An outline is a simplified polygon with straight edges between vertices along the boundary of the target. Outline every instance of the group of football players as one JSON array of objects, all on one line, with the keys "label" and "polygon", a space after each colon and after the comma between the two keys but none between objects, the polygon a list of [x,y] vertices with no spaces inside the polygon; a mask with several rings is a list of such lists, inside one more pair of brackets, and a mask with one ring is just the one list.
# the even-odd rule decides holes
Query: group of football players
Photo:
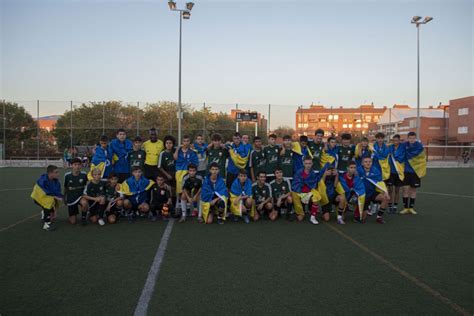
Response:
[{"label": "group of football players", "polygon": [[71,170],[65,174],[63,189],[59,181],[60,173],[56,166],[50,165],[34,186],[31,198],[42,208],[43,230],[54,230],[53,221],[61,200],[68,208],[69,222],[76,225],[79,214],[82,223],[114,224],[122,218],[132,222],[141,217],[154,221],[176,217],[181,224],[192,218],[207,224],[215,222],[222,224],[227,220],[250,222],[266,218],[274,222],[279,218],[302,221],[307,217],[312,224],[318,224],[320,220],[329,221],[333,213],[338,224],[345,224],[346,212],[352,212],[354,222],[365,223],[368,216],[375,215],[375,223],[384,224],[384,213],[398,213],[398,203],[402,194],[403,206],[399,214],[417,214],[414,208],[417,188],[421,186],[421,179],[426,173],[426,159],[424,150],[415,133],[409,132],[403,142],[399,134],[393,135],[388,145],[384,133],[377,133],[373,140],[363,137],[357,144],[353,144],[351,135],[329,136],[324,143],[324,130],[317,129],[311,140],[305,135],[295,139],[288,135],[284,136],[281,144],[277,144],[277,135],[268,134],[268,143],[264,145],[261,137],[255,136],[251,144],[249,136],[233,133],[232,140],[225,142],[219,134],[212,135],[209,145],[200,134],[193,141],[186,134],[177,147],[172,136],[159,140],[156,129],[149,130],[149,139],[144,143],[139,135],[132,141],[127,139],[125,130],[119,129],[111,142],[105,135],[101,137],[94,151],[89,173],[81,171],[82,163],[78,158],[71,161]]}]

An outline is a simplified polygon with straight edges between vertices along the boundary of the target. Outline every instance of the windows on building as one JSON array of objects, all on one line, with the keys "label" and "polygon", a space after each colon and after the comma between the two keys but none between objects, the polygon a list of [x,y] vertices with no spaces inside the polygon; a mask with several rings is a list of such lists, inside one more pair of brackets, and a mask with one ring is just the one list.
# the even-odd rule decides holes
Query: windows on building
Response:
[{"label": "windows on building", "polygon": [[411,128],[415,128],[416,126],[416,119],[413,119],[409,121],[409,127]]},{"label": "windows on building", "polygon": [[337,115],[332,115],[332,114],[328,116],[328,119],[331,120],[338,120],[339,119],[339,115],[335,114]]},{"label": "windows on building", "polygon": [[459,126],[458,129],[458,134],[467,134],[468,132],[468,126]]},{"label": "windows on building", "polygon": [[343,128],[348,128],[348,124],[343,124],[343,126],[342,124]]},{"label": "windows on building", "polygon": [[469,108],[465,107],[467,108],[459,108],[458,111],[458,115],[460,116],[464,115],[468,115],[469,113]]}]

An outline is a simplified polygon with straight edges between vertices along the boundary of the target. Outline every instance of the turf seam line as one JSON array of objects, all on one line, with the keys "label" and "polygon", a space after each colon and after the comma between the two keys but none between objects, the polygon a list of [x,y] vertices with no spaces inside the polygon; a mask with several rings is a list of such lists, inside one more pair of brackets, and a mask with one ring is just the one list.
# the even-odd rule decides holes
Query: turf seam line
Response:
[{"label": "turf seam line", "polygon": [[174,222],[174,220],[170,220],[167,225],[165,230],[162,236],[159,246],[150,269],[144,286],[137,304],[136,308],[134,312],[134,316],[142,316],[147,315],[148,306],[155,288],[157,278],[160,271],[161,266],[167,246],[170,237]]},{"label": "turf seam line", "polygon": [[444,193],[430,192],[418,191],[417,193],[423,194],[436,195],[445,196],[454,197],[467,198],[474,199],[474,196],[466,195],[462,195],[452,194]]},{"label": "turf seam line", "polygon": [[345,239],[349,241],[359,248],[367,253],[399,274],[430,294],[443,303],[451,308],[456,312],[461,315],[472,315],[468,311],[448,298],[443,295],[438,291],[432,288],[428,285],[409,273],[400,268],[386,259],[380,255],[371,250],[364,245],[343,232],[332,224],[325,224]]},{"label": "turf seam line", "polygon": [[4,189],[0,189],[0,192],[17,191],[30,190],[32,190],[32,188],[30,187],[28,188],[20,188]]},{"label": "turf seam line", "polygon": [[31,216],[23,219],[12,224],[8,226],[4,227],[0,229],[0,232],[3,232],[11,228],[29,220],[39,216],[40,214],[35,214]]}]

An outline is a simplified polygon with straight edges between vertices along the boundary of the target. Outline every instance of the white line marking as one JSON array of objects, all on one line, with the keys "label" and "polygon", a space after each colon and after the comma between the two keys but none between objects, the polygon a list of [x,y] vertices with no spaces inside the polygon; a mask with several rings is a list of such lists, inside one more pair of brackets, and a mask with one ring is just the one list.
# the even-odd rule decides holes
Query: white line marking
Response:
[{"label": "white line marking", "polygon": [[157,251],[150,269],[143,289],[134,312],[134,316],[142,316],[147,315],[148,306],[155,288],[156,281],[159,273],[166,249],[173,226],[175,220],[170,220],[167,225],[165,230],[163,234]]},{"label": "white line marking", "polygon": [[17,191],[30,190],[32,190],[31,186],[30,188],[21,188],[5,189],[0,189],[0,192]]},{"label": "white line marking", "polygon": [[474,196],[466,195],[449,194],[445,193],[430,192],[422,191],[417,191],[417,195],[418,193],[423,194],[435,195],[444,196],[454,197],[467,198],[474,199]]},{"label": "white line marking", "polygon": [[15,223],[5,227],[1,228],[0,231],[1,232],[5,231],[13,227],[18,225],[31,219],[37,217],[42,214],[35,214],[31,216],[23,219]]}]

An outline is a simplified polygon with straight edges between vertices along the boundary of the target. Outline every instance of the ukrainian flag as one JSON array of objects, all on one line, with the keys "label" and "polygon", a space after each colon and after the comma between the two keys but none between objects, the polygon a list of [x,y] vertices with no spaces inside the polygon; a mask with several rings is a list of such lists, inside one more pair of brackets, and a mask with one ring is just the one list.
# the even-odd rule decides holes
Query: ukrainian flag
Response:
[{"label": "ukrainian flag", "polygon": [[245,147],[242,143],[237,149],[233,143],[231,147],[229,150],[229,154],[231,159],[235,166],[239,169],[245,169],[248,163],[250,150],[248,152]]},{"label": "ukrainian flag", "polygon": [[52,180],[49,179],[47,174],[43,174],[37,181],[34,186],[31,194],[31,198],[42,207],[46,209],[51,209],[55,208],[59,206],[58,202],[54,197],[62,197],[61,190],[61,186],[59,180],[56,179]]},{"label": "ukrainian flag", "polygon": [[225,182],[221,176],[218,176],[216,183],[214,185],[207,175],[204,180],[201,191],[201,203],[202,215],[205,223],[206,223],[211,209],[211,205],[210,202],[214,199],[214,195],[218,197],[223,201],[225,205],[223,217],[222,219],[225,220],[227,207],[227,202],[228,194]]},{"label": "ukrainian flag", "polygon": [[101,178],[104,178],[108,176],[111,166],[108,150],[104,149],[99,145],[97,145],[95,149],[95,152],[93,157],[91,163],[90,169],[87,175],[88,180],[91,181],[92,179],[92,170],[97,169],[101,170]]},{"label": "ukrainian flag", "polygon": [[365,187],[363,182],[359,176],[355,175],[354,174],[353,181],[353,186],[351,189],[348,185],[344,177],[344,174],[340,174],[339,177],[339,183],[344,191],[346,199],[348,202],[350,200],[352,192],[356,194],[357,198],[357,202],[360,216],[360,219],[362,219],[363,210],[365,202]]},{"label": "ukrainian flag", "polygon": [[242,216],[242,199],[238,205],[235,204],[236,199],[243,194],[244,194],[250,198],[252,197],[252,184],[251,180],[247,178],[247,179],[243,186],[241,185],[240,181],[237,177],[232,184],[230,192],[230,209],[233,215],[238,216]]},{"label": "ukrainian flag", "polygon": [[137,180],[132,176],[122,183],[120,189],[120,194],[121,193],[127,196],[130,196],[133,201],[139,204],[146,202],[147,198],[147,191],[154,185],[154,181],[148,179],[142,176]]},{"label": "ukrainian flag", "polygon": [[378,143],[375,143],[374,147],[376,162],[378,165],[381,171],[383,180],[389,179],[390,175],[390,166],[388,158],[389,154],[389,152],[388,148],[384,142],[381,147]]},{"label": "ukrainian flag", "polygon": [[418,141],[413,144],[406,143],[406,157],[408,162],[419,178],[425,177],[426,173],[426,154],[422,144]]},{"label": "ukrainian flag", "polygon": [[403,144],[399,144],[399,145],[395,150],[395,147],[392,143],[389,148],[389,158],[392,165],[398,175],[400,180],[403,181],[404,179],[405,161],[404,163],[406,153],[405,152],[405,147]]}]

